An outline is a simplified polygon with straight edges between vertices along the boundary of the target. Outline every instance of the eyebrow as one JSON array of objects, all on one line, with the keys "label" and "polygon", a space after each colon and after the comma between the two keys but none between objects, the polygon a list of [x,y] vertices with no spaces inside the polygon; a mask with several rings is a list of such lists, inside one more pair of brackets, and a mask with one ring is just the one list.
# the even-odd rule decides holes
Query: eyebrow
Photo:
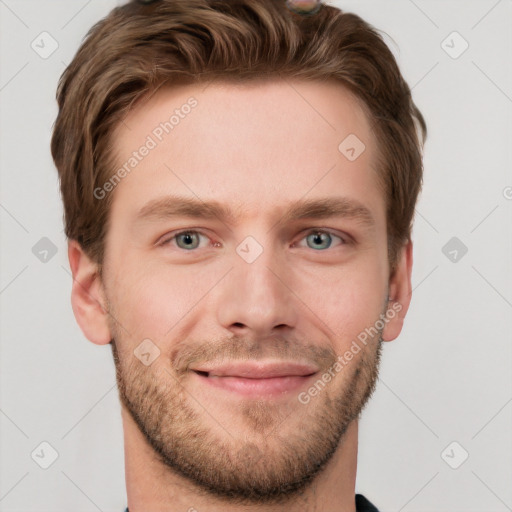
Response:
[{"label": "eyebrow", "polygon": [[[187,217],[201,219],[218,219],[225,223],[233,225],[237,224],[242,209],[239,205],[234,211],[217,201],[203,201],[198,199],[180,196],[169,195],[164,197],[152,200],[142,207],[136,215],[136,220],[156,220],[177,217]],[[375,220],[370,210],[359,201],[345,197],[329,197],[320,199],[298,200],[288,205],[287,210],[276,223],[287,223],[300,220],[325,219],[336,217],[354,219],[366,228],[371,229],[375,227]]]}]

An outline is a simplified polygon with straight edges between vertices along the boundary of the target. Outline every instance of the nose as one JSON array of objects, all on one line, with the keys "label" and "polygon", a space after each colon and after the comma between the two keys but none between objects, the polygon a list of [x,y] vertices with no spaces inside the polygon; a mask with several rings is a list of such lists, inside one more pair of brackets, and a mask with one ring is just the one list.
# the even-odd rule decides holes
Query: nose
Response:
[{"label": "nose", "polygon": [[246,261],[236,253],[232,256],[233,267],[220,284],[216,297],[217,318],[220,325],[234,334],[243,335],[259,338],[270,336],[287,329],[292,329],[296,325],[298,314],[298,300],[293,292],[292,271],[281,256],[267,246],[256,260],[250,263]]}]

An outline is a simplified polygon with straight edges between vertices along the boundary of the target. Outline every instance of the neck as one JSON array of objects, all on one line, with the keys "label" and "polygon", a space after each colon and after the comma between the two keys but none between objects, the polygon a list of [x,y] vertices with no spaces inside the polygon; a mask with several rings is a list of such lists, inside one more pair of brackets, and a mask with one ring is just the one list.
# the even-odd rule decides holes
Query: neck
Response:
[{"label": "neck", "polygon": [[126,483],[129,512],[143,512],[149,510],[153,512],[178,512],[186,511],[195,512],[280,512],[295,510],[306,512],[320,511],[327,512],[355,512],[355,482],[357,466],[358,424],[356,419],[349,426],[336,452],[328,464],[309,487],[297,499],[276,505],[239,505],[207,494],[160,462],[129,414],[123,406],[122,413],[124,434],[125,466]]}]

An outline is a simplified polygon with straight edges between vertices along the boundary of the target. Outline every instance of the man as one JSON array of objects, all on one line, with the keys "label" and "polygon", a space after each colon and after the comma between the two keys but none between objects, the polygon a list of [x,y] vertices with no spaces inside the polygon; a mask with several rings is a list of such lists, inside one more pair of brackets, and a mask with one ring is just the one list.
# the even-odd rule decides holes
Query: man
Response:
[{"label": "man", "polygon": [[60,177],[73,283],[72,304],[77,321],[90,342],[112,345],[123,418],[127,494],[129,512],[305,511],[346,512],[378,510],[362,494],[355,494],[358,419],[376,384],[382,343],[398,337],[411,299],[412,242],[410,237],[414,208],[422,183],[421,149],[427,129],[393,57],[377,32],[359,17],[322,4],[268,0],[159,0],[119,6],[93,28],[62,77],[58,91],[59,112],[52,140],[52,152]]}]

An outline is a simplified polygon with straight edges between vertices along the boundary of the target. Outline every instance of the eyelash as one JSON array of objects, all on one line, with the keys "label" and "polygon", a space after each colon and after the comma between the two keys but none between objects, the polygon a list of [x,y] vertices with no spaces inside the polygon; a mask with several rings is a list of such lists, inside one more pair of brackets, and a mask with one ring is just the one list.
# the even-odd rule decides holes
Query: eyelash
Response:
[{"label": "eyelash", "polygon": [[[340,239],[342,243],[339,245],[347,245],[351,243],[348,236],[343,237],[333,232],[334,231],[318,228],[312,228],[304,233],[303,237],[299,240],[301,241],[307,237],[312,234],[327,234],[336,238]],[[170,244],[174,240],[181,235],[186,234],[196,234],[204,236],[209,239],[209,237],[207,234],[199,230],[190,229],[187,229],[176,232],[170,236],[165,237],[162,241],[156,244],[160,246],[165,246]],[[188,250],[177,248],[185,252],[195,252],[199,248]],[[332,249],[329,247],[326,249],[314,252],[324,252],[328,249]]]}]

